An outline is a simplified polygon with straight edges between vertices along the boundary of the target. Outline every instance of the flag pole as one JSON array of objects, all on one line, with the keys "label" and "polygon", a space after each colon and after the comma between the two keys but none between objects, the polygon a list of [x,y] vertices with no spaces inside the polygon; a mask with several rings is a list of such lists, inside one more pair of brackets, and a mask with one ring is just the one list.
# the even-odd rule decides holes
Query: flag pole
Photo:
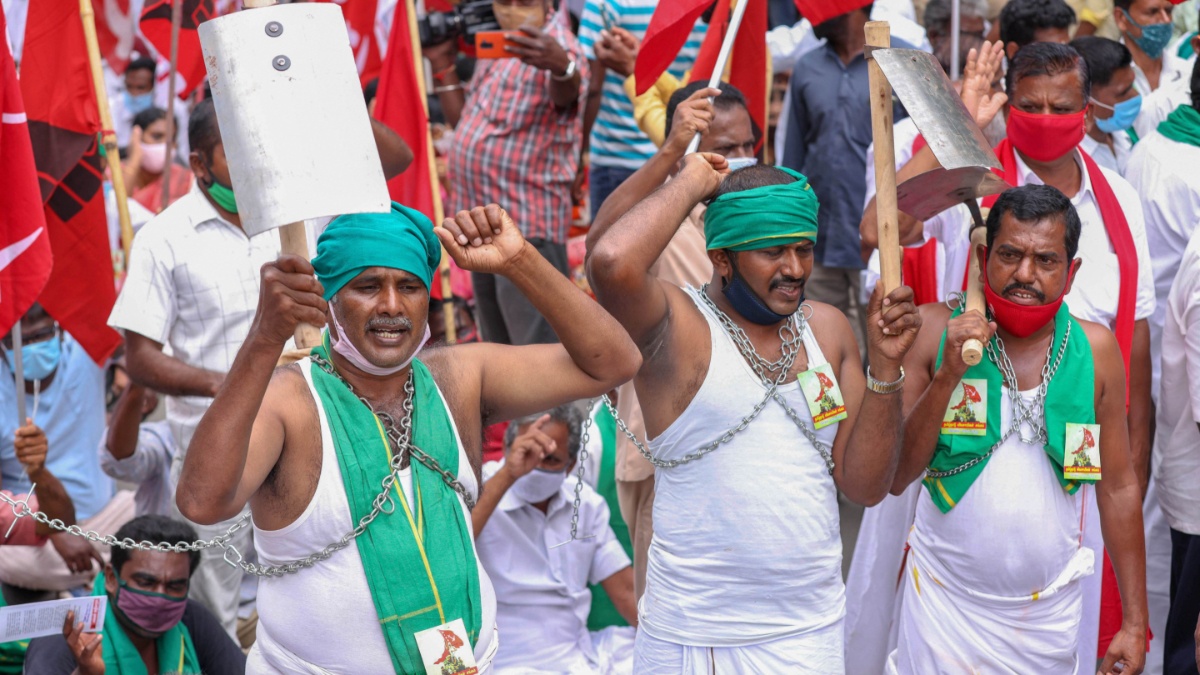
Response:
[{"label": "flag pole", "polygon": [[178,131],[175,124],[174,107],[176,98],[178,51],[179,36],[181,27],[183,2],[177,1],[172,3],[170,56],[168,94],[165,120],[167,127],[167,148],[163,178],[162,192],[159,213],[170,204],[171,190],[171,177],[175,152],[177,148],[176,139]]},{"label": "flag pole", "polygon": [[[732,16],[708,84],[710,88],[719,87],[724,70],[732,50],[735,39],[747,7],[752,0],[740,0],[734,8]],[[690,143],[685,154],[691,154],[697,151],[700,140],[700,134],[696,133]]]},{"label": "flag pole", "polygon": [[951,0],[951,64],[950,75],[951,81],[956,82],[960,79],[960,61],[961,45],[960,41],[961,19],[961,0]]},{"label": "flag pole", "polygon": [[118,213],[124,257],[123,268],[128,266],[133,234],[127,201],[126,187],[121,169],[119,153],[101,67],[100,54],[91,0],[79,0],[80,11],[101,126],[101,137],[105,155],[112,180]]},{"label": "flag pole", "polygon": [[16,388],[16,396],[18,412],[18,427],[25,426],[27,417],[22,350],[23,335],[21,318],[18,318],[11,331],[14,355],[13,360]]}]

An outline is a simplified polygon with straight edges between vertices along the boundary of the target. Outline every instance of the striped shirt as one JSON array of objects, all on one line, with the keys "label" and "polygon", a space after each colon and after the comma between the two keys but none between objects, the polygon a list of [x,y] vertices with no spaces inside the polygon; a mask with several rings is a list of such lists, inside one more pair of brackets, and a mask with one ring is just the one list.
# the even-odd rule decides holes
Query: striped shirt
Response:
[{"label": "striped shirt", "polygon": [[526,239],[540,239],[564,244],[570,224],[572,203],[571,190],[578,169],[582,138],[582,116],[588,88],[589,66],[574,35],[554,17],[542,29],[560,44],[577,65],[581,76],[578,104],[564,110],[557,109],[550,96],[551,72],[527,65],[517,58],[478,60],[448,163],[451,192],[451,213],[496,202],[508,211]]},{"label": "striped shirt", "polygon": [[[657,146],[637,127],[632,104],[624,90],[624,78],[611,71],[606,71],[600,106],[591,134],[590,145],[591,163],[596,166],[618,167],[637,170],[657,151]],[[640,41],[644,36],[657,2],[653,0],[587,0],[580,23],[579,38],[588,59],[595,59],[594,46],[606,25],[604,17],[606,12],[610,24],[628,30]],[[668,70],[673,75],[681,79],[692,66],[708,26],[698,19],[687,41]]]}]

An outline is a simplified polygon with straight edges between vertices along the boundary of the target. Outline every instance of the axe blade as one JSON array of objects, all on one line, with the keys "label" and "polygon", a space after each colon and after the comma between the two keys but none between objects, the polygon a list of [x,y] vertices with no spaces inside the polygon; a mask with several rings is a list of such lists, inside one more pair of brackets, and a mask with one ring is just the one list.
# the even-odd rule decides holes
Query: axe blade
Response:
[{"label": "axe blade", "polygon": [[1001,192],[1009,186],[987,167],[967,166],[954,169],[936,169],[911,178],[897,187],[897,202],[899,210],[919,220],[926,220],[951,207],[969,201],[973,202],[980,197]]}]

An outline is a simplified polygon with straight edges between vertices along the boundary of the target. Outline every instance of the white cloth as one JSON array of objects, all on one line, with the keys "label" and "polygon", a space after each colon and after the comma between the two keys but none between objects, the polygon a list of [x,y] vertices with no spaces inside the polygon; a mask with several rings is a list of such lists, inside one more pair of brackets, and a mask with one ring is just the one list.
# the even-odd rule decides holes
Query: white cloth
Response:
[{"label": "white cloth", "polygon": [[1150,95],[1143,98],[1142,108],[1134,124],[1134,129],[1141,139],[1147,138],[1168,115],[1181,105],[1190,105],[1190,77],[1161,87]]},{"label": "white cloth", "polygon": [[[279,256],[279,241],[274,231],[248,238],[242,229],[222,219],[196,184],[191,190],[142,228],[134,242],[128,275],[108,321],[111,326],[137,333],[170,347],[174,357],[189,365],[223,373],[228,371],[249,330],[258,305],[261,266]],[[204,397],[167,396],[167,416],[181,454],[186,454],[193,432],[212,400]]]},{"label": "white cloth", "polygon": [[1200,234],[1193,233],[1182,259],[1178,274],[1169,294],[1162,340],[1162,380],[1157,412],[1156,444],[1152,459],[1153,474],[1158,485],[1159,500],[1170,528],[1193,535],[1200,535],[1200,492],[1195,488],[1200,482],[1200,430],[1196,427],[1200,418]]},{"label": "white cloth", "polygon": [[[698,460],[655,472],[654,535],[648,555],[647,587],[640,606],[639,631],[666,643],[703,647],[760,647],[786,637],[789,655],[825,653],[831,626],[841,635],[844,606],[838,512],[835,485],[820,454],[776,402],[769,402],[754,421],[727,443]],[[693,288],[688,290],[708,323],[712,347],[706,377],[687,408],[661,435],[649,442],[649,450],[660,460],[678,459],[739,425],[767,390]],[[803,422],[811,425],[811,415],[797,381],[791,381],[777,389]],[[826,362],[811,330],[805,329],[802,338],[810,368]],[[839,425],[833,424],[815,432],[819,441],[831,447]],[[841,672],[840,656],[836,667],[819,672]]]},{"label": "white cloth", "polygon": [[[248,657],[247,673],[331,673],[361,674],[394,672],[379,622],[357,545],[353,544],[301,573],[261,579],[258,594],[258,638]],[[309,358],[299,362],[311,395],[318,407],[323,451],[317,488],[303,513],[292,523],[276,531],[254,527],[254,546],[263,564],[276,565],[309,556],[342,537],[352,526],[352,518],[325,409],[313,385]],[[473,649],[482,674],[489,671],[496,648],[496,597],[486,571],[479,565],[482,617],[479,643]],[[479,495],[478,485],[455,426],[455,439],[460,457],[457,478],[472,495]],[[464,517],[470,523],[470,514],[458,496]]]},{"label": "white cloth", "polygon": [[[971,672],[1000,673],[1074,673],[1083,593],[1077,580],[1092,573],[1096,555],[1081,544],[1082,493],[1070,494],[1061,486],[1042,445],[1024,443],[1014,434],[998,448],[968,491],[948,513],[941,513],[923,486],[909,540],[910,550],[903,581],[905,585],[897,649],[889,659],[888,672],[918,675]],[[1013,417],[1007,387],[1000,388],[1001,428],[1007,429]],[[1021,393],[1028,402],[1034,391]]]},{"label": "white cloth", "polygon": [[1163,60],[1163,66],[1159,79],[1159,84],[1157,88],[1152,88],[1148,78],[1135,61],[1130,64],[1135,76],[1134,86],[1137,92],[1143,96],[1146,96],[1165,87],[1171,86],[1189,80],[1191,75],[1191,65],[1194,61],[1194,56],[1190,59],[1180,59],[1177,53],[1178,41],[1176,41],[1176,50],[1164,49]]},{"label": "white cloth", "polygon": [[759,675],[767,673],[817,673],[827,675],[844,672],[842,628],[836,624],[819,629],[809,635],[780,638],[763,644],[729,647],[710,647],[681,645],[655,638],[644,631],[637,631],[636,654],[633,672],[638,675],[662,674],[681,675],[709,675],[716,672],[725,675]]},{"label": "white cloth", "polygon": [[1152,391],[1157,401],[1162,362],[1163,329],[1166,315],[1168,294],[1180,268],[1181,260],[1193,232],[1200,223],[1200,170],[1200,147],[1174,141],[1155,131],[1141,141],[1134,149],[1127,174],[1130,183],[1141,196],[1145,214],[1146,235],[1152,262],[1156,300],[1156,308],[1149,322],[1153,379]]},{"label": "white cloth", "polygon": [[1089,135],[1085,135],[1079,147],[1094,159],[1099,166],[1119,174],[1128,179],[1126,170],[1133,147],[1132,139],[1126,131],[1120,131],[1110,135],[1113,143],[1113,148],[1096,140]]},{"label": "white cloth", "polygon": [[[509,492],[504,495],[476,540],[479,558],[495,589],[497,599],[496,620],[505,637],[493,663],[497,673],[527,674],[548,669],[556,673],[595,674],[607,655],[596,654],[587,625],[592,596],[589,585],[598,584],[632,564],[609,525],[610,510],[602,497],[586,484],[580,491],[578,537],[593,537],[558,546],[570,540],[575,480],[566,480],[550,501],[546,514]],[[503,462],[489,462],[483,469],[485,483],[503,466]]]},{"label": "white cloth", "polygon": [[140,426],[136,448],[133,454],[123,459],[116,459],[107,448],[107,438],[102,439],[99,452],[100,468],[110,477],[116,480],[136,484],[137,488],[134,496],[135,514],[139,516],[148,514],[171,515],[171,505],[175,492],[175,482],[172,477],[172,464],[177,453],[177,447],[166,421],[144,423]]}]

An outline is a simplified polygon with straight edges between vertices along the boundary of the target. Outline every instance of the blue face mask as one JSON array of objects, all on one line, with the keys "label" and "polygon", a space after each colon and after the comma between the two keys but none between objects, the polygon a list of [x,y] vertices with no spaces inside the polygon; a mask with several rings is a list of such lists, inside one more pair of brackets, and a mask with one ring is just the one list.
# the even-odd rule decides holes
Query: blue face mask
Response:
[{"label": "blue face mask", "polygon": [[1173,27],[1171,23],[1143,25],[1137,23],[1125,9],[1120,9],[1129,22],[1141,29],[1143,35],[1139,38],[1133,38],[1127,34],[1139,47],[1146,55],[1153,59],[1160,58],[1165,48],[1172,38],[1173,32]]},{"label": "blue face mask", "polygon": [[[758,297],[756,293],[749,287],[735,267],[733,267],[733,278],[723,289],[724,294],[736,312],[753,323],[761,325],[774,325],[788,319],[791,315],[777,313]],[[801,304],[805,299],[802,293],[800,300]]]},{"label": "blue face mask", "polygon": [[[32,344],[23,345],[21,350],[25,381],[31,381],[44,380],[55,371],[59,363],[61,355],[61,339],[56,336],[49,340]],[[14,350],[5,349],[5,356],[10,368],[15,371]]]},{"label": "blue face mask", "polygon": [[1107,134],[1116,133],[1130,128],[1140,113],[1142,102],[1142,97],[1138,95],[1125,101],[1120,102],[1113,106],[1109,106],[1100,102],[1093,98],[1091,102],[1099,107],[1112,111],[1112,115],[1108,119],[1095,118],[1097,129]]},{"label": "blue face mask", "polygon": [[128,92],[124,92],[124,102],[126,110],[132,114],[136,114],[150,108],[153,104],[153,92],[149,92],[144,94],[133,95]]}]

